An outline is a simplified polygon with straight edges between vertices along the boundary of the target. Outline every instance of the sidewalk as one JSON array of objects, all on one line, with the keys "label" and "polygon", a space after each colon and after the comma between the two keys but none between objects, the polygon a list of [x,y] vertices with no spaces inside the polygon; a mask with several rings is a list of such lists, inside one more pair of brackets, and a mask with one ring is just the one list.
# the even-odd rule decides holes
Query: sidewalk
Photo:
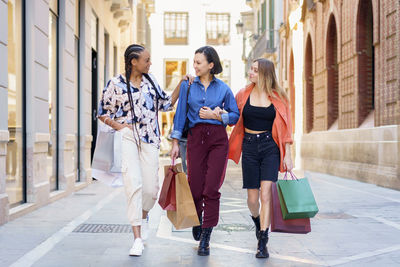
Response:
[{"label": "sidewalk", "polygon": [[[306,235],[271,233],[269,245],[270,259],[255,259],[256,240],[246,202],[246,191],[242,190],[241,169],[230,161],[222,191],[220,222],[211,237],[211,255],[207,257],[197,257],[197,243],[192,238],[190,229],[174,231],[165,214],[157,205],[150,213],[150,235],[142,257],[131,257],[127,255],[133,239],[126,216],[125,196],[122,188],[112,189],[96,182],[71,196],[60,200],[0,227],[0,266],[168,266],[359,266],[400,266],[400,192],[355,181],[317,173],[305,173],[309,179],[320,209],[319,213],[312,221],[312,232]],[[163,158],[161,165],[169,161]]]}]

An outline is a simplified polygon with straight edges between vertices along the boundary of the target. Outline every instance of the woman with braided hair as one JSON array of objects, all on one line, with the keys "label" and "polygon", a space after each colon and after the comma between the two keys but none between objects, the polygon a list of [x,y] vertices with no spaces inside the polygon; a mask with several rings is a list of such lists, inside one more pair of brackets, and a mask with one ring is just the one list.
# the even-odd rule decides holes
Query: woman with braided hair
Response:
[{"label": "woman with braided hair", "polygon": [[[148,234],[148,225],[147,214],[156,202],[159,189],[158,163],[160,138],[160,132],[158,124],[158,111],[170,111],[178,98],[179,94],[180,82],[170,97],[160,87],[153,75],[148,74],[151,63],[149,51],[140,45],[129,45],[124,54],[125,66],[125,75],[120,74],[108,81],[99,104],[99,119],[113,129],[122,133],[122,174],[127,201],[128,217],[133,229],[134,243],[128,255],[141,256],[144,248],[142,240],[146,239]],[[189,79],[188,75],[183,79]]]}]

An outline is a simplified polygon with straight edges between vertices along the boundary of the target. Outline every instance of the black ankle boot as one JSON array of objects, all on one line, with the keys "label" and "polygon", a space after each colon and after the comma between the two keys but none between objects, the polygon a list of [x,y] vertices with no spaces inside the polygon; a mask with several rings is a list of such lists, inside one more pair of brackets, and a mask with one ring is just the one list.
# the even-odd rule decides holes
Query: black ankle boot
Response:
[{"label": "black ankle boot", "polygon": [[258,239],[260,230],[260,218],[258,215],[256,218],[252,216],[251,217],[254,223],[256,228],[255,229],[256,238]]},{"label": "black ankle boot", "polygon": [[268,229],[265,231],[260,231],[258,241],[258,246],[256,256],[256,258],[267,258],[269,257],[268,248],[267,250],[268,236]]},{"label": "black ankle boot", "polygon": [[210,252],[209,245],[210,238],[211,234],[213,228],[211,227],[209,228],[202,228],[202,229],[199,246],[198,249],[198,255],[201,256],[208,256]]},{"label": "black ankle boot", "polygon": [[201,232],[202,228],[202,217],[200,214],[199,220],[200,224],[201,225],[192,227],[192,233],[194,240],[199,241],[200,239]]}]

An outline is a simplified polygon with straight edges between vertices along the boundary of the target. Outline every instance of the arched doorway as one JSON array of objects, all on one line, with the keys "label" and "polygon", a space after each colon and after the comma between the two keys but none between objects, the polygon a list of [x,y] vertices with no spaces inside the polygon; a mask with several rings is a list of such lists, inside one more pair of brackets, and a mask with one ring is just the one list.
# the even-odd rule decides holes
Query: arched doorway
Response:
[{"label": "arched doorway", "polygon": [[338,107],[338,88],[339,84],[338,73],[338,63],[337,59],[338,55],[337,42],[337,28],[335,19],[333,15],[331,15],[329,21],[327,31],[326,59],[327,77],[327,117],[328,129],[337,121],[339,112]]},{"label": "arched doorway", "polygon": [[358,60],[358,127],[363,122],[374,108],[374,57],[373,34],[373,19],[372,2],[369,0],[364,0],[359,2],[357,21],[357,42],[356,49]]},{"label": "arched doorway", "polygon": [[313,61],[312,46],[311,39],[310,35],[308,35],[306,43],[305,58],[305,75],[306,93],[305,100],[306,98],[305,104],[306,102],[306,122],[305,126],[306,128],[306,132],[309,133],[313,129],[314,113],[314,97],[313,74]]}]

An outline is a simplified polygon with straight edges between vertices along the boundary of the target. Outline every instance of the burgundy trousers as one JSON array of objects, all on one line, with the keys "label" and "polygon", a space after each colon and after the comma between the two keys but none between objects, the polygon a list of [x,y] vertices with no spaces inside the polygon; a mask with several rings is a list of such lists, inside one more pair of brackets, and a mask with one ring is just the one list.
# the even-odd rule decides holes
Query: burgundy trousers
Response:
[{"label": "burgundy trousers", "polygon": [[219,189],[222,185],[225,175],[228,152],[228,140],[226,131],[224,127],[220,125],[204,124],[198,124],[191,129],[188,135],[187,148],[187,156],[188,178],[190,187],[196,207],[197,213],[200,216],[204,211],[202,228],[207,228],[217,226],[219,217],[220,195]]}]

